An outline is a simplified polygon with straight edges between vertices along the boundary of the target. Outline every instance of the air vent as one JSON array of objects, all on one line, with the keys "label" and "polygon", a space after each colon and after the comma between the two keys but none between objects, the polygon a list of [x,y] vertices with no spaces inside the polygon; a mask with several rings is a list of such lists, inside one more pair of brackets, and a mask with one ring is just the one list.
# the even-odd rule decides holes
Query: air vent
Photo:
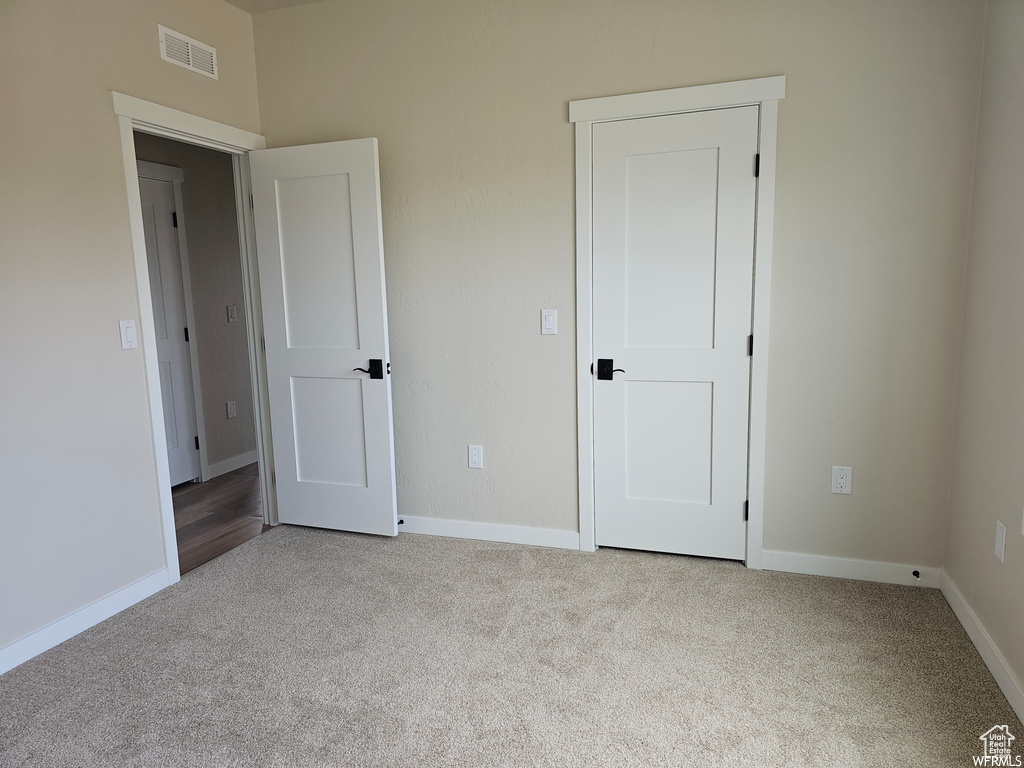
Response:
[{"label": "air vent", "polygon": [[161,59],[170,62],[218,80],[218,72],[216,50],[212,47],[158,24]]}]

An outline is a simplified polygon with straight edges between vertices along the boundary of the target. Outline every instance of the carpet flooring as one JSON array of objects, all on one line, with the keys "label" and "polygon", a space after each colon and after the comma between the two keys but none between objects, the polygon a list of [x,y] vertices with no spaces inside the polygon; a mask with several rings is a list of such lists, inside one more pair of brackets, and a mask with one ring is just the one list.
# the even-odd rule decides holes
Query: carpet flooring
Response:
[{"label": "carpet flooring", "polygon": [[980,751],[979,735],[995,724],[1007,724],[1024,744],[1024,730],[941,595],[935,590],[747,570],[736,563],[604,549],[593,554],[412,535],[389,539],[280,526],[186,575],[179,583],[0,677],[0,766],[310,766],[892,766],[967,766]]}]

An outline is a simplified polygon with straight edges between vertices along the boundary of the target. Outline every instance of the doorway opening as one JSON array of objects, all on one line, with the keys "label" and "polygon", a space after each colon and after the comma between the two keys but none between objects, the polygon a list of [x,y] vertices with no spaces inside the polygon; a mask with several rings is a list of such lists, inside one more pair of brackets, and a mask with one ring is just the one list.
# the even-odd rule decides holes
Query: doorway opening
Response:
[{"label": "doorway opening", "polygon": [[[389,536],[398,535],[397,497],[377,139],[367,138],[267,150],[263,136],[120,93],[111,92],[120,133],[139,309],[140,344],[145,369],[168,585],[180,579],[177,526],[171,480],[168,429],[163,388],[135,135],[148,134],[223,153],[230,157],[245,307],[235,306],[239,323],[245,321],[256,435],[257,471],[264,525],[280,522]],[[205,417],[196,421],[201,467],[205,441],[202,432],[212,405],[193,407]]]},{"label": "doorway opening", "polygon": [[179,568],[182,575],[269,529],[262,490],[257,410],[258,399],[248,320],[250,315],[244,275],[245,271],[235,190],[235,173],[231,156],[216,150],[136,131],[134,135],[152,304]]}]

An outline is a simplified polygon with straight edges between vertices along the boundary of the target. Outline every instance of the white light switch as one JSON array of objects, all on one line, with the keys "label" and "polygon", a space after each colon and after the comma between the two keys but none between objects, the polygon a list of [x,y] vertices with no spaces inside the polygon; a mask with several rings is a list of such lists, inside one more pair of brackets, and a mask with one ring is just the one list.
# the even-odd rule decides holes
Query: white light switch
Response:
[{"label": "white light switch", "polygon": [[120,332],[122,349],[133,349],[138,347],[138,341],[136,324],[136,320],[122,320],[120,323]]},{"label": "white light switch", "polygon": [[228,401],[226,404],[226,416],[228,419],[232,419],[236,418],[236,401]]},{"label": "white light switch", "polygon": [[542,312],[542,334],[546,335],[551,334],[557,334],[557,309],[544,309]]},{"label": "white light switch", "polygon": [[228,305],[226,309],[227,309],[227,323],[237,323],[237,310],[236,305]]},{"label": "white light switch", "polygon": [[468,445],[469,453],[469,468],[483,468],[483,450],[481,445]]}]

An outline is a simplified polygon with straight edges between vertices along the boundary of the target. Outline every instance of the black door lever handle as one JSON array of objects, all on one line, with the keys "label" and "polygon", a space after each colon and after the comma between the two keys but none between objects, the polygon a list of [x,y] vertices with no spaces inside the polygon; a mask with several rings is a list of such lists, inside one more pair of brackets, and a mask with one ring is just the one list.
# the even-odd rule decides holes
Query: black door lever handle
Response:
[{"label": "black door lever handle", "polygon": [[383,379],[384,375],[383,370],[383,361],[380,359],[370,359],[368,365],[369,365],[368,369],[360,368],[354,368],[353,372],[357,371],[367,373],[369,374],[371,379]]},{"label": "black door lever handle", "polygon": [[597,364],[597,378],[600,380],[612,380],[614,372],[625,372],[625,369],[619,369],[613,368],[614,364],[612,359],[598,359]]}]

